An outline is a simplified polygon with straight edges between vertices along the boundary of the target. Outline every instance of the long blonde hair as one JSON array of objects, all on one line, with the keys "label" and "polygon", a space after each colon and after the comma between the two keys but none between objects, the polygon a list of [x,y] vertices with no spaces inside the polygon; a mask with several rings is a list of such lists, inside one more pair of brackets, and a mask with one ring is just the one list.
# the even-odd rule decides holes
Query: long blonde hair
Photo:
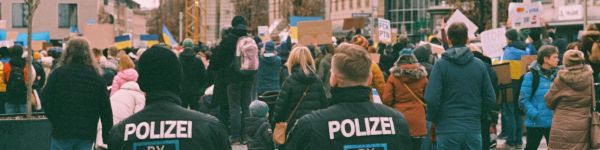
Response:
[{"label": "long blonde hair", "polygon": [[123,71],[128,69],[135,68],[135,65],[133,61],[128,55],[123,52],[122,52],[118,54],[119,60],[118,69],[119,71]]},{"label": "long blonde hair", "polygon": [[293,70],[292,70],[294,66],[298,65],[302,71],[305,75],[308,75],[315,72],[315,64],[312,56],[309,49],[304,46],[294,47],[293,49],[289,55],[286,65],[288,69],[288,73],[291,75]]}]

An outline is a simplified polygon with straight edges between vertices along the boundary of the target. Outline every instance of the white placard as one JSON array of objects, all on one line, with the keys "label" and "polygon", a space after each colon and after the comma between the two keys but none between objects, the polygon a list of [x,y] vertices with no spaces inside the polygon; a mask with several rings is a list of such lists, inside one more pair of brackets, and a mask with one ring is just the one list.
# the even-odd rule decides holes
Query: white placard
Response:
[{"label": "white placard", "polygon": [[462,22],[467,26],[468,30],[468,35],[469,39],[473,39],[476,38],[475,33],[478,29],[477,25],[475,24],[464,15],[461,11],[457,10],[456,10],[446,23],[446,25],[445,30],[448,31],[448,29],[453,23]]},{"label": "white placard", "polygon": [[495,29],[487,30],[481,33],[481,43],[483,50],[483,54],[491,58],[501,57],[503,54],[503,49],[507,44],[507,40],[505,37],[506,29],[504,28],[499,28]]},{"label": "white placard", "polygon": [[543,7],[540,1],[535,3],[510,3],[508,12],[510,21],[513,28],[528,28],[541,27],[542,25],[541,18],[543,15]]},{"label": "white placard", "polygon": [[390,25],[390,21],[385,19],[379,18],[378,21],[379,30],[378,35],[379,42],[386,43],[390,43],[392,39],[391,29]]},{"label": "white placard", "polygon": [[270,32],[267,31],[269,31],[269,27],[267,26],[258,26],[258,33],[260,37],[261,35],[261,37],[266,35]]},{"label": "white placard", "polygon": [[583,7],[580,5],[571,5],[567,6],[561,6],[559,9],[558,16],[558,20],[575,20],[582,19],[583,17]]}]

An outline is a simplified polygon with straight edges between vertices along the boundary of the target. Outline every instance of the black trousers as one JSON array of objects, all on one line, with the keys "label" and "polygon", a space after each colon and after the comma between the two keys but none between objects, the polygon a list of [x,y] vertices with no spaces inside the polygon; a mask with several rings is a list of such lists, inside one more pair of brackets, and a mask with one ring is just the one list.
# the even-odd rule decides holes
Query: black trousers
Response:
[{"label": "black trousers", "polygon": [[537,150],[543,136],[545,139],[547,144],[549,140],[550,128],[537,128],[527,127],[526,130],[527,128],[526,136],[527,134],[526,141],[526,145],[525,150]]}]

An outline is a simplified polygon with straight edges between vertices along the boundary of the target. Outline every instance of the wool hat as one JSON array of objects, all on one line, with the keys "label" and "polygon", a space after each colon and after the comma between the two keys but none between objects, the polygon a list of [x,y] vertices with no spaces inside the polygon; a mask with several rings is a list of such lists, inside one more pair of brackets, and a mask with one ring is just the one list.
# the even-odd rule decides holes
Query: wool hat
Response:
[{"label": "wool hat", "polygon": [[187,39],[184,39],[183,44],[182,44],[184,48],[192,48],[193,46],[193,40],[189,38],[185,38]]},{"label": "wool hat", "polygon": [[418,63],[418,62],[417,58],[412,54],[408,54],[410,55],[401,55],[397,61],[396,60],[396,64],[400,65],[405,64],[413,64]]},{"label": "wool hat", "polygon": [[367,50],[369,45],[369,41],[364,37],[360,35],[357,35],[352,38],[352,43],[360,46],[364,48],[366,49],[364,50]]},{"label": "wool hat", "polygon": [[416,48],[415,48],[413,52],[416,57],[417,58],[419,62],[428,62],[430,60],[430,56],[432,55],[431,45],[429,44],[423,44],[425,45],[421,45]]},{"label": "wool hat", "polygon": [[519,35],[518,31],[514,29],[509,29],[511,30],[506,31],[505,35],[507,39],[511,40],[512,41],[518,41],[519,39]]},{"label": "wool hat", "polygon": [[273,52],[275,49],[275,43],[272,41],[270,41],[266,43],[264,49],[265,47],[265,52]]},{"label": "wool hat", "polygon": [[33,57],[34,60],[38,60],[41,59],[41,54],[38,52],[34,52]]},{"label": "wool hat", "polygon": [[269,112],[269,108],[267,104],[264,102],[259,100],[255,100],[250,104],[249,109],[251,113],[251,116],[256,117],[266,117],[267,113]]},{"label": "wool hat", "polygon": [[175,93],[179,93],[180,89],[180,82],[182,79],[182,72],[180,64],[176,55],[170,50],[160,46],[154,46],[151,48],[146,50],[141,56],[138,62],[138,70],[139,76],[138,80],[141,90],[145,92],[162,91],[170,91]]},{"label": "wool hat", "polygon": [[581,51],[577,50],[568,50],[563,56],[563,63],[565,67],[570,67],[583,64],[585,63],[584,55]]},{"label": "wool hat", "polygon": [[232,20],[231,25],[233,26],[231,27],[236,27],[238,25],[242,25],[247,26],[246,20],[241,16],[235,16]]}]

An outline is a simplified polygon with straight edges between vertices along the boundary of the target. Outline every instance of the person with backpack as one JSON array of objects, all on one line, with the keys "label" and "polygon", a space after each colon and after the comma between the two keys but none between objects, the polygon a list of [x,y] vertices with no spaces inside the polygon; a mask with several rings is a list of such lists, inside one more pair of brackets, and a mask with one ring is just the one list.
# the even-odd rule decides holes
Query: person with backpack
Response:
[{"label": "person with backpack", "polygon": [[243,131],[244,127],[242,122],[244,118],[248,116],[248,107],[251,101],[251,91],[258,65],[258,47],[252,37],[248,35],[248,27],[245,19],[240,16],[235,16],[232,21],[232,28],[228,30],[217,48],[214,56],[210,61],[209,70],[213,70],[215,74],[214,100],[221,102],[221,121],[229,121],[231,125],[231,142],[235,144],[239,144],[243,142]]},{"label": "person with backpack", "polygon": [[526,144],[525,150],[537,150],[538,147],[543,136],[548,141],[550,129],[552,124],[553,111],[547,107],[543,96],[547,93],[551,86],[553,81],[556,77],[558,64],[558,49],[553,46],[545,45],[547,46],[542,46],[538,52],[537,61],[530,65],[530,71],[524,75],[520,90],[519,102],[525,114],[526,138],[527,143]]},{"label": "person with backpack", "polygon": [[22,57],[23,53],[23,47],[19,45],[16,45],[11,48],[12,49],[11,60],[3,66],[4,81],[6,81],[6,98],[5,111],[7,114],[18,113],[25,113],[27,110],[26,102],[27,104],[27,89],[26,85],[28,72],[25,68],[25,61]]},{"label": "person with backpack", "polygon": [[285,131],[286,135],[289,133],[291,125],[294,125],[297,119],[315,110],[326,108],[328,104],[323,86],[323,84],[316,74],[314,61],[308,48],[303,46],[299,46],[294,48],[290,54],[285,66],[288,68],[290,76],[285,80],[279,95],[276,101],[273,117],[275,123],[282,123],[287,122],[288,127]]},{"label": "person with backpack", "polygon": [[275,150],[274,145],[272,138],[272,130],[271,125],[267,119],[269,114],[269,109],[268,105],[264,102],[259,100],[255,100],[249,105],[251,114],[250,117],[246,118],[248,124],[245,131],[246,132],[247,144],[248,150]]},{"label": "person with backpack", "polygon": [[113,125],[113,115],[108,93],[105,82],[100,75],[100,68],[95,61],[93,52],[89,46],[89,42],[84,38],[77,37],[69,40],[64,54],[59,62],[58,67],[50,75],[41,97],[46,115],[52,126],[51,143],[51,150],[61,150],[65,149],[80,150],[87,150],[92,149],[96,136],[98,121],[100,119],[103,132],[102,137],[104,141],[108,141],[108,134]]},{"label": "person with backpack", "polygon": [[[593,72],[593,76],[596,77],[600,74],[600,33],[594,24],[591,24],[587,26],[580,39],[581,43],[578,46],[579,50],[583,52],[585,57],[586,63],[591,65]],[[600,81],[596,79],[595,79],[594,81]]]},{"label": "person with backpack", "polygon": [[183,72],[183,79],[181,85],[181,92],[180,94],[183,102],[182,104],[184,108],[188,108],[188,107],[192,110],[199,110],[200,104],[199,102],[200,98],[203,94],[203,92],[206,87],[206,70],[201,60],[197,58],[195,51],[191,48],[193,47],[192,40],[188,38],[184,40],[184,50],[179,56],[179,61],[181,64]]}]

